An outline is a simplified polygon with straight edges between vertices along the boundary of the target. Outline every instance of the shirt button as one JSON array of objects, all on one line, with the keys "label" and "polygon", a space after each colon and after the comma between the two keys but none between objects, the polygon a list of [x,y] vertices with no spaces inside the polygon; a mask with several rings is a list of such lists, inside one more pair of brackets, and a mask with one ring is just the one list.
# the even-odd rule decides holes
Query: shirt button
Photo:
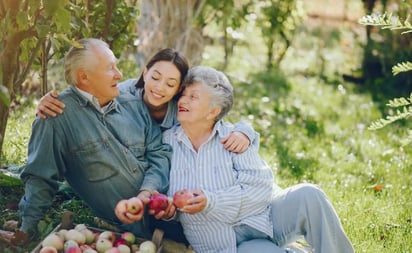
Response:
[{"label": "shirt button", "polygon": [[133,168],[132,170],[135,174],[137,172],[137,168]]}]

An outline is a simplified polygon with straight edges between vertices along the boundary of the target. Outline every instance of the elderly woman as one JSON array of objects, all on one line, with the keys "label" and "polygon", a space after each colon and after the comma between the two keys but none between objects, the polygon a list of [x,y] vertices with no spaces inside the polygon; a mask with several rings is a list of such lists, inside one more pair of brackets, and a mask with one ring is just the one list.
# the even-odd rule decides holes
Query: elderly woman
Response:
[{"label": "elderly woman", "polygon": [[193,197],[187,201],[185,206],[176,211],[172,206],[162,217],[167,219],[172,215],[182,223],[186,237],[196,252],[286,252],[281,247],[301,236],[305,237],[315,252],[326,253],[344,253],[355,252],[343,230],[337,215],[324,193],[316,185],[302,184],[283,190],[274,185],[273,175],[271,170],[258,154],[257,146],[250,146],[248,150],[239,154],[227,151],[219,144],[221,139],[233,130],[233,126],[221,120],[231,109],[233,102],[233,87],[223,73],[209,67],[198,66],[191,69],[184,81],[185,88],[178,102],[178,120],[180,124],[164,132],[163,141],[174,147],[171,162],[169,196],[182,189],[188,189],[193,193]]}]

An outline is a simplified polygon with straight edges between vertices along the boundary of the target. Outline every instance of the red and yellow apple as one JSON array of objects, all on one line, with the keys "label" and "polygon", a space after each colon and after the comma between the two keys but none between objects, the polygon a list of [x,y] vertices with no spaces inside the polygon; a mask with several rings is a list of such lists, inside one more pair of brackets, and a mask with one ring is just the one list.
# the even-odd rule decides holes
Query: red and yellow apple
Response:
[{"label": "red and yellow apple", "polygon": [[194,196],[192,192],[190,190],[186,189],[182,189],[176,192],[175,193],[173,197],[173,204],[178,208],[183,208],[186,204],[187,206],[187,201],[193,197]]}]

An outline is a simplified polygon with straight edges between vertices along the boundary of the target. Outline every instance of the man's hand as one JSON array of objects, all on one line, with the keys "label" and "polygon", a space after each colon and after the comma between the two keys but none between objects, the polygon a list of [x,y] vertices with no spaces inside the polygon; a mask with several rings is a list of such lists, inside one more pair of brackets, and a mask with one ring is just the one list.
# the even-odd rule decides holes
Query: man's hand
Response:
[{"label": "man's hand", "polygon": [[28,235],[25,232],[18,230],[15,232],[0,230],[0,239],[3,241],[12,245],[24,245],[28,243],[29,241]]}]

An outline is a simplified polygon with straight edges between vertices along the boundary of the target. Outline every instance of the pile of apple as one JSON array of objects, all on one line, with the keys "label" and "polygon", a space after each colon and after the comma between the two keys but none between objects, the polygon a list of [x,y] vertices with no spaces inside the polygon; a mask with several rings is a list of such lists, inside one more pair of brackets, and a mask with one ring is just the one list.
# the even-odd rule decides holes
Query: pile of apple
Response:
[{"label": "pile of apple", "polygon": [[63,229],[49,234],[42,242],[42,248],[40,249],[40,253],[57,253],[61,252],[68,253],[141,253],[156,253],[156,245],[151,241],[145,241],[138,245],[134,234],[130,232],[124,232],[118,236],[113,232],[109,231],[95,232],[91,230],[83,224],[78,224],[72,229],[67,230]]},{"label": "pile of apple", "polygon": [[[130,232],[123,232],[118,239],[115,233],[111,231],[95,232],[91,230],[84,224],[77,224],[74,228],[69,230],[63,229],[48,235],[42,242],[42,247],[39,253],[122,253],[156,253],[156,245],[151,241],[145,241],[138,245],[134,234]],[[157,213],[163,210],[166,210],[169,204],[169,200],[166,195],[159,193],[153,193],[150,198],[149,207]],[[129,199],[120,201],[122,207],[125,213],[138,214],[143,208],[143,204],[141,200],[135,196]],[[178,208],[182,208],[187,204],[187,200],[194,196],[192,192],[186,189],[183,189],[176,192],[173,197],[172,203]]]}]

